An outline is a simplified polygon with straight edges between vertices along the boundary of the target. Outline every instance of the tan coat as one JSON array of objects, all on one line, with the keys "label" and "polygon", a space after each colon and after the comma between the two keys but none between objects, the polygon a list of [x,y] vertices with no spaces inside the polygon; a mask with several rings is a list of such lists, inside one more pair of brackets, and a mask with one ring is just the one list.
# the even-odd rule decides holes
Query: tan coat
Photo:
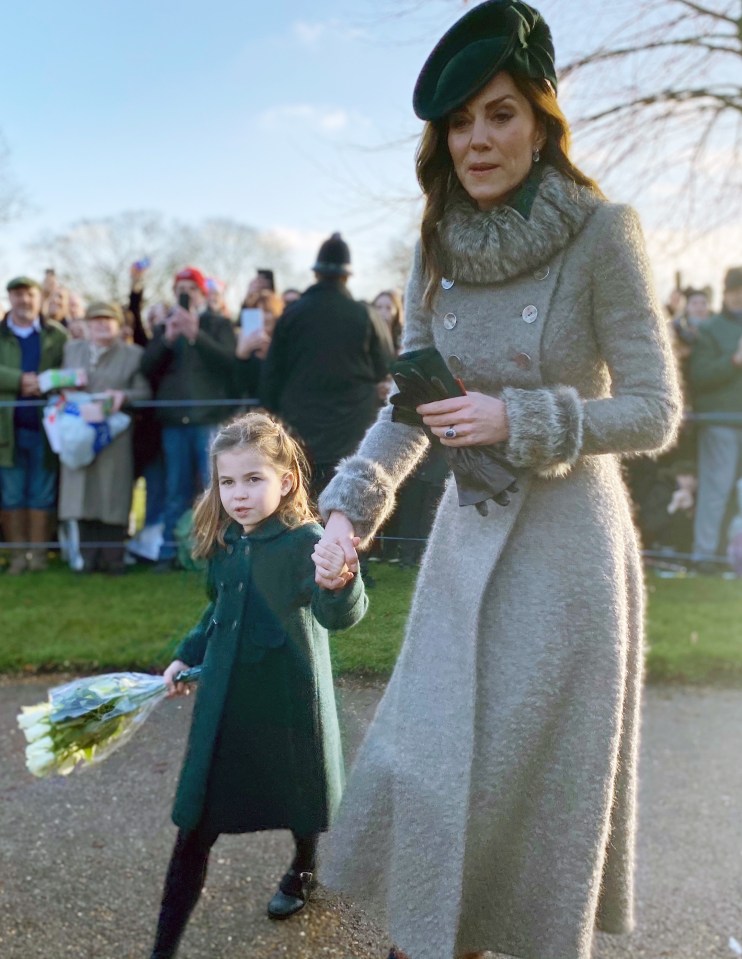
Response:
[{"label": "tan coat", "polygon": [[[131,426],[100,452],[89,466],[81,469],[72,469],[62,464],[59,506],[59,519],[94,520],[112,525],[124,526],[128,524],[134,479],[132,431]],[[139,370],[142,349],[137,346],[118,343],[102,355],[97,365],[93,368],[89,341],[75,340],[65,344],[64,366],[75,368],[84,368],[88,373],[88,392],[100,392],[110,389],[125,391],[127,400],[147,400],[151,395],[149,383]]]},{"label": "tan coat", "polygon": [[[619,933],[632,928],[636,783],[642,665],[643,591],[641,563],[618,455],[663,447],[671,440],[681,411],[675,373],[636,215],[572,187],[552,170],[545,178],[528,221],[510,207],[483,213],[461,205],[445,225],[447,283],[438,291],[432,312],[423,306],[419,255],[408,288],[405,350],[435,345],[468,388],[504,398],[509,420],[508,458],[524,471],[510,506],[491,505],[487,517],[458,503],[452,482],[444,493],[419,576],[403,649],[353,770],[321,876],[377,916],[412,959],[449,959],[468,951],[487,950],[525,959],[588,959],[595,927]],[[394,490],[429,445],[421,430],[391,422],[388,407],[320,499],[323,515],[336,508],[350,517],[360,535],[368,536],[391,507]]]}]

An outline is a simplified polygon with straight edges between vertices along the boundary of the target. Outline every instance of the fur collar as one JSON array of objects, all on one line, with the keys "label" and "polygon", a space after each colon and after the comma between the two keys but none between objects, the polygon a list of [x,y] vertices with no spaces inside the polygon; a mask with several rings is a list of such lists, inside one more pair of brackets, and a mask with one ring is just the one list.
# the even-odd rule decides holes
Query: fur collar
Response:
[{"label": "fur collar", "polygon": [[588,217],[602,201],[591,189],[576,184],[554,168],[549,167],[545,171],[528,219],[511,206],[501,204],[489,211],[480,211],[461,188],[451,198],[439,226],[443,255],[444,276],[467,283],[487,284],[507,281],[536,268],[549,260],[566,245],[580,231]]}]

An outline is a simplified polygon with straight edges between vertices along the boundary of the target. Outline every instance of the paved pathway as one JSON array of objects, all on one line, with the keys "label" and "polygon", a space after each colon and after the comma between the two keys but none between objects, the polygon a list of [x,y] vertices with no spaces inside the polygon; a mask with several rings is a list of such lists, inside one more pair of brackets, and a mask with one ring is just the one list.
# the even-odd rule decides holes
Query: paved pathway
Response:
[{"label": "paved pathway", "polygon": [[[174,829],[169,822],[169,811],[187,729],[190,700],[163,704],[133,742],[100,766],[67,779],[35,780],[23,770],[23,743],[13,721],[20,705],[43,699],[46,687],[37,681],[0,685],[0,958],[5,959],[146,959]],[[742,755],[740,731],[742,691],[651,690],[647,693],[643,745],[639,866],[639,929],[631,937],[599,937],[593,959],[733,959],[729,936],[742,942]],[[377,959],[386,954],[384,936],[346,905],[324,896],[288,923],[270,923],[264,916],[265,905],[292,852],[287,833],[222,838],[215,848],[206,891],[188,929],[179,959]],[[346,684],[341,689],[343,719],[350,750],[354,750],[380,696],[380,687]]]}]

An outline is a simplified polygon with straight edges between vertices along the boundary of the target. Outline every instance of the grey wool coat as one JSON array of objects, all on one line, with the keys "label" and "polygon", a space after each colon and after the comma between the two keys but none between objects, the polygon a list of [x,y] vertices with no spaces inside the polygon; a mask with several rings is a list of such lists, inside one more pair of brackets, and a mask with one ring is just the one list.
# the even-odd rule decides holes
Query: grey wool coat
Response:
[{"label": "grey wool coat", "polygon": [[[111,525],[126,526],[129,520],[134,478],[134,466],[131,425],[96,456],[89,466],[76,470],[61,464],[58,514],[61,520],[94,520]],[[63,363],[67,367],[85,369],[88,375],[87,391],[93,393],[109,389],[122,390],[129,401],[150,399],[151,394],[149,383],[140,371],[142,347],[117,342],[99,358],[98,363],[93,366],[90,344],[87,340],[70,340],[65,346]]]},{"label": "grey wool coat", "polygon": [[200,825],[214,832],[236,833],[269,829],[292,829],[301,837],[326,830],[340,800],[345,775],[335,702],[327,629],[345,629],[361,620],[368,605],[360,576],[343,589],[332,593],[315,585],[311,553],[323,530],[313,523],[289,529],[274,515],[246,535],[235,522],[226,530],[225,543],[209,560],[208,589],[211,600],[198,624],[178,646],[176,657],[191,666],[203,664],[189,738],[172,817],[183,832]]},{"label": "grey wool coat", "polygon": [[[329,845],[322,878],[376,915],[411,959],[449,959],[468,951],[487,950],[521,959],[588,959],[594,928],[616,933],[631,929],[643,617],[643,586],[639,550],[619,466],[619,455],[658,449],[670,444],[681,412],[677,381],[636,215],[547,168],[528,219],[507,205],[482,213],[463,194],[450,204],[440,227],[446,272],[430,312],[421,301],[424,286],[418,254],[408,288],[405,351],[435,345],[468,389],[502,397],[509,421],[508,458],[523,471],[509,507],[490,504],[488,516],[458,505],[454,483],[448,482],[425,553],[398,663],[357,759]],[[369,537],[391,509],[395,489],[423,454],[429,442],[420,429],[391,422],[387,406],[354,455],[343,462],[319,504],[324,515],[343,510],[362,537]]]}]

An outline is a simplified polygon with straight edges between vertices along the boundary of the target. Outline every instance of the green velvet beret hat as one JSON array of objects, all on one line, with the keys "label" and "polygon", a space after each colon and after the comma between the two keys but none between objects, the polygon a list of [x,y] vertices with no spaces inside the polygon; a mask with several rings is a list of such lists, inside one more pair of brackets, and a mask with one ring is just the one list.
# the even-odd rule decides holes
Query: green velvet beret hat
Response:
[{"label": "green velvet beret hat", "polygon": [[413,96],[413,109],[420,119],[430,121],[439,120],[466,102],[502,70],[534,78],[548,80],[556,92],[557,84],[552,37],[548,26],[539,12],[520,0],[486,0],[464,15],[440,40],[426,61],[417,80]]},{"label": "green velvet beret hat", "polygon": [[23,288],[33,288],[41,290],[41,286],[35,279],[25,276],[19,276],[12,279],[8,282],[6,287],[7,291]]}]

